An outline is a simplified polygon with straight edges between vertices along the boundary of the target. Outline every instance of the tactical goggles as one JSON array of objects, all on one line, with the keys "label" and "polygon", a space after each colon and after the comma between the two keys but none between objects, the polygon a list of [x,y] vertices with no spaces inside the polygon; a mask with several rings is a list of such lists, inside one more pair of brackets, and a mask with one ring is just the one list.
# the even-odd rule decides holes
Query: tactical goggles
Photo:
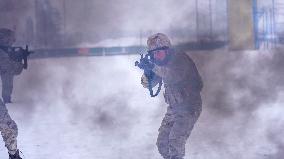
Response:
[{"label": "tactical goggles", "polygon": [[169,47],[165,46],[164,47],[160,47],[152,50],[146,51],[150,54],[154,52],[154,51],[165,50],[169,49]]}]

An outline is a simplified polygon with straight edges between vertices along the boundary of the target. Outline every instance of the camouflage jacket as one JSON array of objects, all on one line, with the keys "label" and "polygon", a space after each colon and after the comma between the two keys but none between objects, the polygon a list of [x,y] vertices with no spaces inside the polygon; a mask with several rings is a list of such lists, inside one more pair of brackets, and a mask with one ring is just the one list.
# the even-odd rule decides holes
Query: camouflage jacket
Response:
[{"label": "camouflage jacket", "polygon": [[22,62],[18,61],[11,60],[11,57],[9,57],[8,53],[1,49],[0,50],[0,71],[1,75],[8,73],[11,74],[15,75],[19,75],[22,71],[23,70],[23,66]]},{"label": "camouflage jacket", "polygon": [[165,102],[171,105],[178,104],[187,101],[191,104],[201,104],[201,98],[200,93],[203,87],[203,83],[198,71],[193,60],[189,56],[184,53],[177,53],[172,50],[170,61],[166,65],[162,66],[155,65],[153,72],[154,72],[163,79],[165,90],[164,94]]}]

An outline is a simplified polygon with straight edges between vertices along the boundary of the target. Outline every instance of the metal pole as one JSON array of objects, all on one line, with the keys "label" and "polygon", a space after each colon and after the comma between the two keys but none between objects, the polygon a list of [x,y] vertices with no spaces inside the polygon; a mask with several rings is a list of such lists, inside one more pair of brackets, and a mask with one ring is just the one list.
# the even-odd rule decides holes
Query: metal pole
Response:
[{"label": "metal pole", "polygon": [[38,26],[37,21],[37,0],[34,0],[34,29],[35,27],[34,32],[34,37],[35,35],[34,40],[34,47],[37,48],[38,48],[38,42],[36,41],[38,41],[37,26]]},{"label": "metal pole", "polygon": [[225,30],[226,28],[226,34],[225,37],[226,35],[225,40],[228,44],[229,42],[229,14],[228,16],[229,12],[229,4],[228,0],[226,0],[226,20],[227,22],[225,28],[226,26]]},{"label": "metal pole", "polygon": [[[44,38],[43,36],[44,42],[44,48],[47,48],[48,44],[48,40],[47,37],[48,39],[47,33],[48,35],[47,31],[48,33],[48,25],[51,25],[49,24],[45,21],[44,22],[44,30],[43,28],[44,32]],[[51,2],[48,0],[46,1],[42,1],[41,4],[45,6],[47,6],[47,3],[49,4]],[[49,11],[45,9],[44,12],[44,18],[49,18],[51,17],[47,16],[48,12]],[[51,6],[48,6],[48,8],[49,7]]]},{"label": "metal pole", "polygon": [[265,28],[265,36],[264,40],[265,40],[266,49],[268,49],[269,34],[269,25],[268,12],[269,14],[268,9],[266,9],[264,10],[265,14],[264,12],[265,20],[265,24],[264,22]]},{"label": "metal pole", "polygon": [[262,34],[262,39],[260,39],[263,44],[263,45],[265,49],[265,33],[266,29],[265,24],[265,11],[263,8],[262,13],[263,11],[262,15],[263,13],[263,18],[262,22],[263,20],[262,29],[263,27]]},{"label": "metal pole", "polygon": [[63,0],[63,45],[64,47],[66,43],[65,39],[66,41],[66,2],[67,1]]},{"label": "metal pole", "polygon": [[212,5],[211,0],[209,0],[209,10],[210,24],[210,38],[212,41],[213,37],[213,28],[212,15]]},{"label": "metal pole", "polygon": [[268,13],[268,9],[266,9],[265,12],[265,29],[266,27],[265,32],[265,36],[266,48],[268,49],[269,35],[269,26],[268,22],[269,24]]},{"label": "metal pole", "polygon": [[275,0],[272,0],[272,23],[273,29],[272,27],[273,31],[273,34],[272,32],[273,36],[273,42],[275,46],[276,44],[276,39],[277,41],[276,37],[277,29],[276,31],[277,27],[276,29],[275,13]]},{"label": "metal pole", "polygon": [[258,29],[258,11],[257,0],[253,0],[253,12],[254,28],[254,34],[255,48],[258,49],[259,49]]},{"label": "metal pole", "polygon": [[141,28],[139,34],[140,42],[139,40],[140,44],[140,47],[142,47],[142,32]]},{"label": "metal pole", "polygon": [[270,17],[270,35],[271,33],[270,38],[270,42],[272,47],[274,47],[274,41],[275,37],[273,31],[273,9],[270,9],[270,13],[269,11],[270,15],[269,13]]},{"label": "metal pole", "polygon": [[196,9],[195,7],[196,15],[196,38],[198,42],[199,40],[199,15],[198,11],[199,13],[198,6],[198,0],[195,0],[195,5]]}]

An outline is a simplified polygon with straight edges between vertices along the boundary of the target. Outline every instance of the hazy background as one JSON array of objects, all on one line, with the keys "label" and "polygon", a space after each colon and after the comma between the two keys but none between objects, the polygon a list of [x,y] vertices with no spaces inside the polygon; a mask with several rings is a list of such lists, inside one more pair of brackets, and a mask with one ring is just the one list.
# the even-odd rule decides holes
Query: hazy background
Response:
[{"label": "hazy background", "polygon": [[[15,103],[7,105],[11,115],[18,125],[19,129],[19,147],[27,159],[59,159],[67,158],[76,159],[81,158],[118,159],[122,158],[145,159],[157,159],[161,158],[155,145],[158,129],[166,109],[162,95],[156,98],[150,98],[148,91],[140,86],[141,71],[134,67],[134,62],[139,56],[125,56],[90,57],[31,60],[28,70],[16,78],[13,98]],[[197,159],[281,159],[284,154],[283,150],[284,142],[282,138],[283,130],[283,58],[282,50],[231,52],[221,49],[216,51],[204,52],[189,52],[196,63],[204,81],[204,88],[202,92],[203,102],[203,111],[186,146],[186,159],[192,158]],[[155,32],[166,32],[174,42],[196,40],[210,36],[210,22],[207,1],[198,2],[200,24],[197,33],[195,1],[182,0],[135,1],[126,0],[88,1],[65,0],[65,13],[63,0],[40,0],[36,1],[28,0],[0,0],[0,26],[16,29],[18,39],[17,44],[31,44],[36,48],[46,47],[48,48],[106,44],[110,46],[118,39],[127,37],[144,38]],[[212,18],[214,38],[226,39],[226,5],[225,0],[212,0]],[[0,158],[7,158],[7,152],[3,142],[0,148]],[[141,43],[146,44],[144,39]]]},{"label": "hazy background", "polygon": [[[193,40],[210,36],[221,39],[226,39],[226,33],[227,24],[226,15],[226,0],[211,0],[211,8],[208,1],[199,1],[197,4],[195,0],[180,0],[177,2],[173,0],[159,0],[155,1],[147,0],[134,1],[130,0],[121,0],[117,1],[113,0],[84,0],[80,1],[74,0],[1,0],[0,5],[4,8],[12,8],[15,6],[21,6],[21,9],[15,9],[11,12],[3,10],[0,16],[3,21],[1,26],[15,27],[18,33],[18,44],[25,43],[33,44],[36,48],[65,47],[75,46],[82,43],[89,43],[93,44],[103,40],[108,39],[127,37],[133,37],[140,38],[146,37],[155,32],[164,32],[175,39],[184,41]],[[6,15],[14,18],[8,20]],[[210,31],[210,23],[213,24]]]},{"label": "hazy background", "polygon": [[[83,157],[108,159],[113,158],[156,159],[160,158],[155,145],[160,123],[166,110],[166,106],[161,95],[156,98],[150,98],[148,91],[140,85],[141,72],[132,66],[134,61],[139,56],[110,56],[112,57],[71,58],[51,59],[31,61],[30,69],[15,79],[15,85],[14,104],[9,104],[8,107],[13,118],[17,121],[19,128],[19,147],[24,153],[27,158],[78,158]],[[281,52],[227,52],[221,50],[213,52],[206,52],[190,53],[197,65],[204,81],[205,86],[202,92],[203,104],[203,111],[186,146],[187,154],[185,159],[193,158],[200,159],[225,159],[229,158],[248,159],[280,159],[283,155],[282,147],[284,143],[282,139],[283,129],[283,77],[282,73],[284,56]],[[6,150],[3,145],[0,149],[0,156],[6,156]]]}]

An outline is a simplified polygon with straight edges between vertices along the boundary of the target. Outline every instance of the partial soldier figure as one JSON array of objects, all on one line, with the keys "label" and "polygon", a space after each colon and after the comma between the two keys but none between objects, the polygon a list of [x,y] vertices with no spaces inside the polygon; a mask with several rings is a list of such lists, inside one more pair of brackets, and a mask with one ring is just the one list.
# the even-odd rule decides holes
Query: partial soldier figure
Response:
[{"label": "partial soldier figure", "polygon": [[[147,42],[148,48],[148,52],[151,56],[151,59],[154,64],[149,64],[156,76],[161,77],[164,84],[165,91],[164,94],[165,102],[169,105],[167,111],[160,127],[157,142],[157,146],[160,153],[164,159],[182,159],[185,155],[185,147],[186,141],[190,135],[193,128],[202,110],[202,102],[200,93],[203,87],[203,83],[195,64],[189,56],[182,52],[176,52],[172,47],[170,40],[165,34],[158,33],[149,37]],[[144,74],[141,79],[141,83],[146,89],[150,85],[147,78]],[[152,81],[152,86],[156,85],[159,81]],[[156,80],[160,78],[152,78]]]},{"label": "partial soldier figure", "polygon": [[22,59],[21,54],[16,52],[12,54],[11,53],[12,50],[10,49],[12,45],[15,41],[15,34],[12,30],[4,28],[1,28],[0,31],[0,72],[2,84],[2,96],[4,103],[11,103],[11,97],[13,89],[13,79],[15,75],[19,75],[22,72],[23,68]]},{"label": "partial soldier figure", "polygon": [[19,154],[19,150],[17,148],[17,143],[18,129],[16,124],[14,120],[12,120],[5,105],[0,98],[0,128],[1,134],[5,143],[6,148],[8,149],[9,159],[22,159]]},{"label": "partial soldier figure", "polygon": [[5,143],[6,148],[7,147],[9,155],[9,159],[22,159],[19,154],[19,150],[17,148],[17,141],[18,129],[16,124],[11,118],[5,105],[5,103],[10,102],[11,102],[11,96],[13,85],[13,76],[21,73],[21,72],[23,68],[23,64],[22,63],[11,60],[7,52],[9,47],[14,43],[15,39],[14,32],[8,29],[0,29],[0,70],[2,82],[2,95],[4,102],[0,99],[0,128],[1,134]]}]

